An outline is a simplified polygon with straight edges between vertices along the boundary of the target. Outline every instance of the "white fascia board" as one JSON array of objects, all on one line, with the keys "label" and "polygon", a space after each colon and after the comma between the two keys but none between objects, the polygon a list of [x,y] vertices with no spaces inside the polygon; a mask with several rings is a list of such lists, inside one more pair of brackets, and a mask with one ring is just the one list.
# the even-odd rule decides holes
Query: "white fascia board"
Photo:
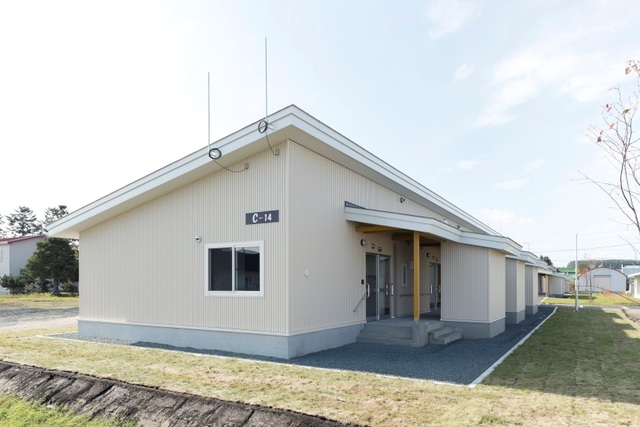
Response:
[{"label": "white fascia board", "polygon": [[536,255],[531,252],[527,251],[521,251],[519,255],[514,258],[516,258],[526,263],[526,265],[534,266],[538,267],[540,262],[543,262],[546,266],[546,263],[545,263],[539,259]]},{"label": "white fascia board", "polygon": [[483,247],[497,250],[506,254],[519,255],[521,248],[517,244],[510,239],[502,236],[493,236],[463,231],[446,224],[434,218],[425,217],[359,208],[345,206],[345,220],[366,224],[391,227],[411,231],[415,231],[431,235],[445,240],[467,245]]},{"label": "white fascia board", "polygon": [[[269,135],[274,144],[290,139],[411,199],[430,208],[435,212],[474,231],[491,235],[499,234],[486,225],[402,173],[297,107],[292,105],[268,116],[272,129]],[[50,225],[49,230],[51,236],[78,238],[81,231],[146,202],[212,173],[219,171],[221,167],[209,158],[207,146],[77,210]],[[218,163],[229,166],[265,148],[260,141],[265,139],[264,135],[259,133],[256,122],[210,145],[220,149],[223,155]]]},{"label": "white fascia board", "polygon": [[[219,165],[208,157],[209,145],[193,153],[123,187],[75,211],[48,226],[50,236],[73,238],[79,238],[79,232],[114,216],[212,173],[216,172],[222,169],[221,165],[228,166],[248,156],[239,152],[244,148],[265,137],[258,132],[256,122],[212,144],[211,148],[215,147],[222,151],[223,155],[218,161]],[[274,132],[278,129],[286,126],[290,123],[287,119],[288,110],[283,110],[270,116],[270,121],[274,126]],[[273,140],[281,141],[277,137]]]},{"label": "white fascia board", "polygon": [[[331,155],[321,151],[321,147],[305,145],[303,141],[295,141],[321,154],[407,197],[416,199],[415,201],[431,208],[451,221],[457,222],[476,231],[494,235],[500,235],[496,231],[409,177],[339,133],[320,122],[297,107],[293,106],[295,110],[293,125],[338,152],[346,156],[347,164]],[[348,162],[351,158],[354,162]]]}]

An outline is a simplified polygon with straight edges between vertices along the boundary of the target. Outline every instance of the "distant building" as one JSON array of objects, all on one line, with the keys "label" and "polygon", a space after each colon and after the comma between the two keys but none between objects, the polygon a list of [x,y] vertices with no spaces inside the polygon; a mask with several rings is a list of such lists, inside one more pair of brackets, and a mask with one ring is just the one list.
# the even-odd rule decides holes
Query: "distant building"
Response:
[{"label": "distant building", "polygon": [[627,276],[618,270],[606,267],[599,267],[582,274],[578,278],[578,286],[579,292],[596,292],[611,291],[621,293],[627,292]]},{"label": "distant building", "polygon": [[[12,275],[17,276],[26,265],[27,261],[36,249],[36,244],[45,238],[41,235],[35,236],[25,236],[6,238],[0,239],[0,277],[7,275]],[[8,291],[0,286],[0,293],[8,293]]]}]

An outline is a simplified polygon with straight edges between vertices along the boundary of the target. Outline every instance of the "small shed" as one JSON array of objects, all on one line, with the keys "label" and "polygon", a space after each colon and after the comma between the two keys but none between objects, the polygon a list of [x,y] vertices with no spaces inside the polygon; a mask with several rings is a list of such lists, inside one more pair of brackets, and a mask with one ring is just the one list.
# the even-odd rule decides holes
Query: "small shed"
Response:
[{"label": "small shed", "polygon": [[625,274],[618,270],[606,267],[599,267],[582,274],[578,277],[578,288],[580,292],[597,292],[610,291],[619,293],[623,293],[627,291],[627,277]]}]

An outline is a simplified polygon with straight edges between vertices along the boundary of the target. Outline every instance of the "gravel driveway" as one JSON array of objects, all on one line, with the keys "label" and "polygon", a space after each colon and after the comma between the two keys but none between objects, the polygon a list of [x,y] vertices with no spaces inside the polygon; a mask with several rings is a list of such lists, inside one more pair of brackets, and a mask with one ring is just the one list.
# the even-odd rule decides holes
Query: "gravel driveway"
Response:
[{"label": "gravel driveway", "polygon": [[0,307],[0,330],[15,329],[27,329],[43,327],[61,326],[72,325],[76,324],[79,311],[79,307],[69,308],[45,309],[41,308],[13,307]]},{"label": "gravel driveway", "polygon": [[224,352],[172,347],[158,344],[83,337],[79,337],[77,333],[62,334],[54,335],[61,338],[165,349],[256,360],[270,361],[279,363],[322,368],[363,372],[417,379],[444,382],[462,385],[470,385],[533,330],[553,312],[554,306],[540,306],[537,314],[528,316],[518,325],[507,325],[504,333],[489,339],[465,339],[446,345],[428,345],[417,348],[401,346],[355,343],[289,360]]}]

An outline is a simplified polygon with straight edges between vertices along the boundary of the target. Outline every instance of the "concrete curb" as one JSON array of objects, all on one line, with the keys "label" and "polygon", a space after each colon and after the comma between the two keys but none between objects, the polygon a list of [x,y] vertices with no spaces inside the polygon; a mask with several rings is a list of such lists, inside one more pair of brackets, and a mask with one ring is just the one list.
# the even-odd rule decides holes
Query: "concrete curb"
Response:
[{"label": "concrete curb", "polygon": [[0,361],[0,394],[16,394],[24,399],[40,401],[44,404],[65,407],[91,417],[114,418],[124,422],[131,421],[141,426],[242,426],[335,427],[345,425],[338,422],[295,412],[225,401],[217,399],[163,390],[157,388],[142,386],[75,373],[46,369]]}]

